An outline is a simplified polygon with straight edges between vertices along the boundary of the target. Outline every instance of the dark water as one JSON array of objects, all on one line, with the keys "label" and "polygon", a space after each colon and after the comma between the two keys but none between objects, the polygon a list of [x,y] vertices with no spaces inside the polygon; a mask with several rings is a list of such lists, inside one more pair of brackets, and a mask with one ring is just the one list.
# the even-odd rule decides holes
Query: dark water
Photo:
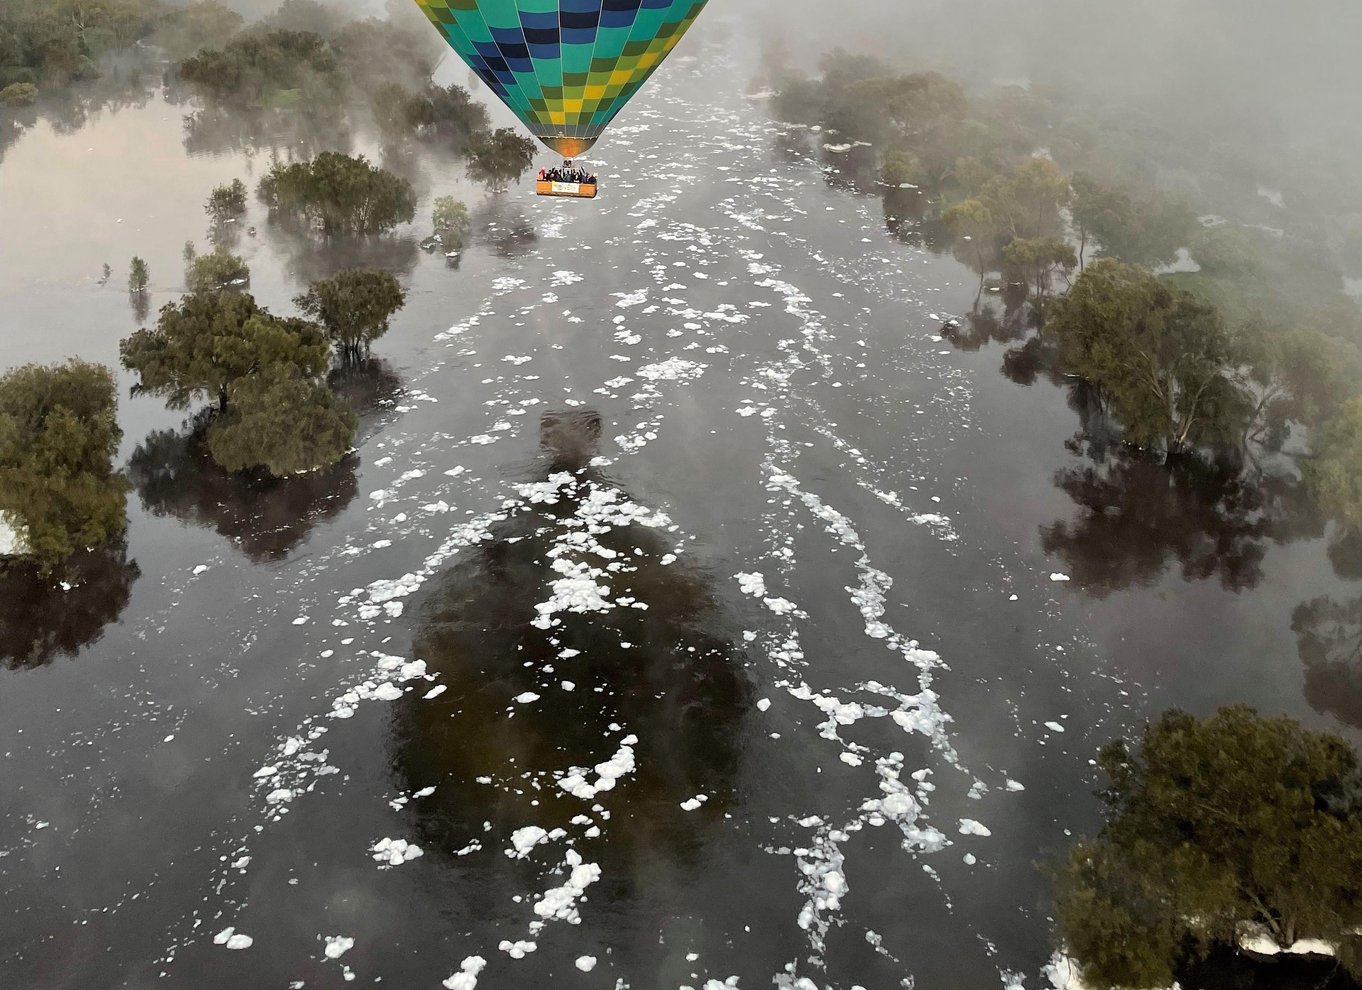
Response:
[{"label": "dark water", "polygon": [[[127,547],[95,557],[72,590],[8,586],[1,601],[0,985],[49,988],[387,985],[435,987],[483,956],[478,987],[739,987],[1044,986],[1051,939],[1043,866],[1096,823],[1090,760],[1100,742],[1173,704],[1201,712],[1239,700],[1357,736],[1362,722],[1362,593],[1349,547],[1335,546],[1289,486],[1262,491],[1193,466],[1163,472],[1082,438],[1083,396],[1036,374],[990,330],[964,350],[939,337],[942,320],[971,306],[976,276],[921,246],[922,225],[825,177],[820,138],[773,127],[729,51],[694,44],[597,151],[604,196],[593,204],[481,196],[435,151],[385,156],[358,136],[345,143],[411,175],[424,199],[453,192],[472,203],[478,231],[456,268],[419,250],[424,220],[384,244],[323,249],[275,230],[255,203],[239,238],[259,300],[284,312],[305,280],[363,260],[398,270],[411,296],[370,365],[337,382],[363,409],[360,449],[331,472],[268,487],[220,477],[197,458],[181,418],[143,397],[122,401],[123,457],[133,485]],[[202,199],[215,183],[259,175],[277,152],[258,130],[184,125],[185,110],[154,95],[59,134],[42,121],[8,147],[0,167],[0,326],[7,364],[77,355],[111,364],[135,317],[122,290],[132,253],[149,260],[156,307],[179,293],[183,240],[203,241]],[[330,960],[326,937],[355,941]]]}]

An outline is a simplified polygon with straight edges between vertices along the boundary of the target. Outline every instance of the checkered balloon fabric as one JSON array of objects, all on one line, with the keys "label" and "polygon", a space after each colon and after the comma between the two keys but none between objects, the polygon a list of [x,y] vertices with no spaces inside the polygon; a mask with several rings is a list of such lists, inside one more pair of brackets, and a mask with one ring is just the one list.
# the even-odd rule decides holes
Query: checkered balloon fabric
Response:
[{"label": "checkered balloon fabric", "polygon": [[708,0],[415,0],[451,47],[548,147],[569,158],[588,150],[627,102],[668,55],[699,14]]}]

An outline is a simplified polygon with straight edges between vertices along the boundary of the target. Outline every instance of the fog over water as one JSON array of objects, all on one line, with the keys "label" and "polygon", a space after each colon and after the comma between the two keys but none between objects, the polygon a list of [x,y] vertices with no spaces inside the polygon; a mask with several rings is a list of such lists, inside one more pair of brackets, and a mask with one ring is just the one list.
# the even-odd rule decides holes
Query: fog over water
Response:
[{"label": "fog over water", "polygon": [[[978,91],[1003,82],[1058,89],[1168,136],[1167,185],[1187,189],[1178,135],[1221,144],[1225,182],[1201,180],[1238,223],[1272,223],[1348,262],[1362,228],[1357,4],[1008,2],[1004,0],[717,0],[589,157],[603,190],[595,203],[537,199],[523,183],[496,197],[469,182],[460,157],[437,146],[388,147],[367,127],[275,134],[205,117],[148,73],[132,94],[77,120],[38,115],[0,157],[0,364],[82,357],[118,368],[118,341],[136,325],[123,284],[134,253],[151,265],[150,312],[182,295],[184,241],[206,247],[203,200],[214,186],[323,149],[361,153],[410,179],[420,198],[415,221],[374,242],[328,243],[281,228],[253,196],[235,241],[259,303],[284,314],[309,281],[361,263],[395,272],[409,297],[366,365],[333,376],[361,413],[355,452],[330,470],[273,484],[218,473],[188,444],[186,418],[118,376],[130,532],[69,589],[9,582],[0,618],[0,987],[84,990],[163,987],[627,988],[1043,988],[1054,947],[1049,866],[1099,824],[1092,759],[1099,745],[1176,705],[1200,714],[1239,701],[1362,741],[1362,674],[1351,657],[1362,628],[1362,583],[1338,536],[1281,492],[1252,490],[1208,468],[1171,471],[1073,438],[1085,426],[1082,390],[1025,370],[1007,342],[942,339],[977,299],[979,276],[925,239],[920,215],[856,188],[822,137],[783,125],[754,94],[778,51],[797,69],[837,45],[952,76]],[[474,228],[460,259],[422,250],[435,197],[463,198]],[[466,67],[447,58],[436,79],[468,84]],[[514,119],[478,86],[498,127]]]}]

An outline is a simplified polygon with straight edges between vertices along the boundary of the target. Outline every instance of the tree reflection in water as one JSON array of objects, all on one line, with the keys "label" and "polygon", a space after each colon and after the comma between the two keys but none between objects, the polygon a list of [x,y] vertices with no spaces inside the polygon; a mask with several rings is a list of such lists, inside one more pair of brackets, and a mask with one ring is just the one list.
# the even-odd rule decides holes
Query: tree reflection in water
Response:
[{"label": "tree reflection in water", "polygon": [[154,431],[135,450],[126,469],[146,511],[158,516],[174,516],[189,524],[211,527],[238,546],[251,560],[259,562],[283,558],[298,545],[318,522],[339,513],[357,494],[355,471],[359,459],[352,455],[328,469],[286,479],[227,473],[212,463],[194,428],[186,431]]},{"label": "tree reflection in water", "polygon": [[80,554],[65,567],[63,584],[39,577],[35,569],[18,566],[0,568],[0,666],[9,669],[32,668],[50,663],[59,656],[72,657],[100,639],[106,626],[116,621],[129,602],[131,584],[141,575],[137,562],[128,560],[124,544]]},{"label": "tree reflection in water", "polygon": [[1301,482],[1280,477],[1245,480],[1238,466],[1213,462],[1197,456],[1177,456],[1159,464],[1123,446],[1092,446],[1089,465],[1058,471],[1054,483],[1071,497],[1081,511],[1074,519],[1058,521],[1039,529],[1043,550],[1062,558],[1074,583],[1097,598],[1127,587],[1152,584],[1176,561],[1185,580],[1218,579],[1226,590],[1239,591],[1254,587],[1262,578],[1261,564],[1269,542],[1283,543],[1322,534],[1324,524]]},{"label": "tree reflection in water", "polygon": [[[717,826],[730,806],[740,758],[740,731],[754,695],[743,652],[718,630],[723,620],[707,575],[675,556],[663,530],[638,523],[602,527],[587,523],[582,507],[612,498],[629,502],[617,486],[588,466],[602,426],[595,412],[545,414],[540,431],[550,480],[562,482],[555,498],[529,505],[492,529],[493,537],[434,580],[416,605],[415,654],[448,690],[428,701],[413,693],[398,703],[394,764],[405,789],[435,788],[434,794],[412,804],[428,847],[452,852],[475,840],[509,849],[511,831],[528,825],[567,829],[584,857],[603,868],[602,888],[611,902],[669,888],[699,857],[709,827]],[[551,566],[569,541],[589,533],[604,551],[590,560],[609,569],[609,610],[589,613],[559,612],[550,630],[530,625],[558,574]],[[590,768],[611,758],[630,733],[636,737],[637,768],[588,801],[559,788],[556,780],[571,767]],[[498,854],[477,860],[509,875],[524,867]],[[490,879],[471,886],[490,895],[505,885]],[[699,793],[709,798],[694,811],[680,807]],[[600,826],[607,838],[592,843],[588,825]]]},{"label": "tree reflection in water", "polygon": [[402,378],[394,371],[386,360],[371,357],[360,361],[337,365],[328,372],[326,381],[328,388],[347,400],[360,419],[354,446],[358,447],[362,441],[376,433],[397,415],[396,408],[406,394],[406,388]]},{"label": "tree reflection in water", "polygon": [[1330,714],[1349,726],[1362,729],[1362,598],[1341,602],[1325,596],[1302,603],[1292,613],[1292,629],[1297,635],[1298,652],[1305,671],[1305,697],[1311,707],[1322,714]]}]

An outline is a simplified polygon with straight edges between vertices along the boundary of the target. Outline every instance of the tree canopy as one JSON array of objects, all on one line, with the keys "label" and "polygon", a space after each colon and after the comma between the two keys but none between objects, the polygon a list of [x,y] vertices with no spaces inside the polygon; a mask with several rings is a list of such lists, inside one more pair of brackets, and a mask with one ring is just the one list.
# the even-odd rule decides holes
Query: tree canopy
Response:
[{"label": "tree canopy", "polygon": [[1057,339],[1064,368],[1098,386],[1131,443],[1141,447],[1174,451],[1227,436],[1243,410],[1245,398],[1232,382],[1231,337],[1216,309],[1185,292],[1170,288],[1146,270],[1104,258],[1086,268],[1069,293],[1057,301],[1045,331]]},{"label": "tree canopy", "polygon": [[210,253],[198,256],[189,264],[186,275],[186,286],[191,293],[210,293],[244,284],[249,281],[249,268],[243,259],[231,253],[222,246]]},{"label": "tree canopy", "polygon": [[277,317],[257,305],[248,293],[195,293],[163,308],[155,328],[139,330],[123,340],[120,348],[124,365],[140,376],[135,390],[165,397],[170,408],[187,408],[196,397],[216,400],[216,411],[205,420],[204,438],[212,458],[229,471],[262,470],[274,475],[291,474],[332,465],[346,455],[357,423],[353,411],[328,391],[320,378],[328,367],[330,346],[320,326],[303,319]]},{"label": "tree canopy", "polygon": [[320,376],[327,367],[329,345],[320,328],[304,320],[275,317],[257,305],[253,297],[244,293],[194,293],[162,308],[156,327],[139,330],[120,342],[122,364],[140,377],[135,390],[164,397],[171,408],[184,410],[197,398],[215,400],[224,411],[228,404],[230,387],[238,380],[274,363],[297,366],[310,376]]},{"label": "tree canopy", "polygon": [[210,194],[205,207],[205,211],[214,223],[221,224],[241,216],[247,211],[247,190],[245,184],[239,179],[233,179],[231,183],[215,187]]},{"label": "tree canopy", "polygon": [[437,197],[433,204],[432,221],[435,232],[439,235],[444,246],[456,250],[461,249],[472,226],[468,210],[462,202],[451,196]]},{"label": "tree canopy", "polygon": [[294,302],[305,313],[319,322],[346,361],[357,361],[363,352],[367,353],[373,341],[387,332],[391,316],[405,304],[405,293],[395,277],[387,272],[357,269],[341,271],[334,277],[313,282],[307,292],[297,297]]},{"label": "tree canopy", "polygon": [[520,179],[533,163],[537,148],[535,143],[510,128],[500,128],[475,140],[469,151],[469,160],[467,170],[469,178],[487,186],[494,192],[503,192],[512,180],[518,183]]},{"label": "tree canopy", "polygon": [[229,388],[228,412],[214,421],[207,432],[206,445],[215,463],[233,472],[261,469],[277,478],[331,466],[347,455],[358,422],[354,411],[342,400],[296,367],[277,363],[235,381]]},{"label": "tree canopy", "polygon": [[78,551],[99,547],[121,536],[126,528],[125,480],[113,470],[112,462],[122,435],[116,419],[116,392],[112,372],[102,366],[74,360],[58,366],[25,365],[0,376],[0,514],[19,536],[21,553],[47,575]]},{"label": "tree canopy", "polygon": [[1059,933],[1088,986],[1119,988],[1168,986],[1187,953],[1201,953],[1216,945],[1234,945],[1245,922],[1261,925],[1284,947],[1304,937],[1340,941],[1362,921],[1362,778],[1354,751],[1339,737],[1307,731],[1291,718],[1264,718],[1248,707],[1236,705],[1202,720],[1174,710],[1146,728],[1138,749],[1119,739],[1103,748],[1097,762],[1111,782],[1102,793],[1108,819],[1097,839],[1076,846],[1061,877],[1058,908]]},{"label": "tree canopy", "polygon": [[373,235],[387,232],[399,224],[414,219],[416,200],[415,192],[407,180],[370,163],[362,156],[353,157],[333,152],[323,152],[311,161],[275,165],[260,182],[257,196],[275,212],[308,222],[330,235]]},{"label": "tree canopy", "polygon": [[1352,532],[1362,532],[1362,396],[1349,400],[1320,430],[1311,445],[1312,457],[1304,466],[1305,475],[1323,507]]}]

